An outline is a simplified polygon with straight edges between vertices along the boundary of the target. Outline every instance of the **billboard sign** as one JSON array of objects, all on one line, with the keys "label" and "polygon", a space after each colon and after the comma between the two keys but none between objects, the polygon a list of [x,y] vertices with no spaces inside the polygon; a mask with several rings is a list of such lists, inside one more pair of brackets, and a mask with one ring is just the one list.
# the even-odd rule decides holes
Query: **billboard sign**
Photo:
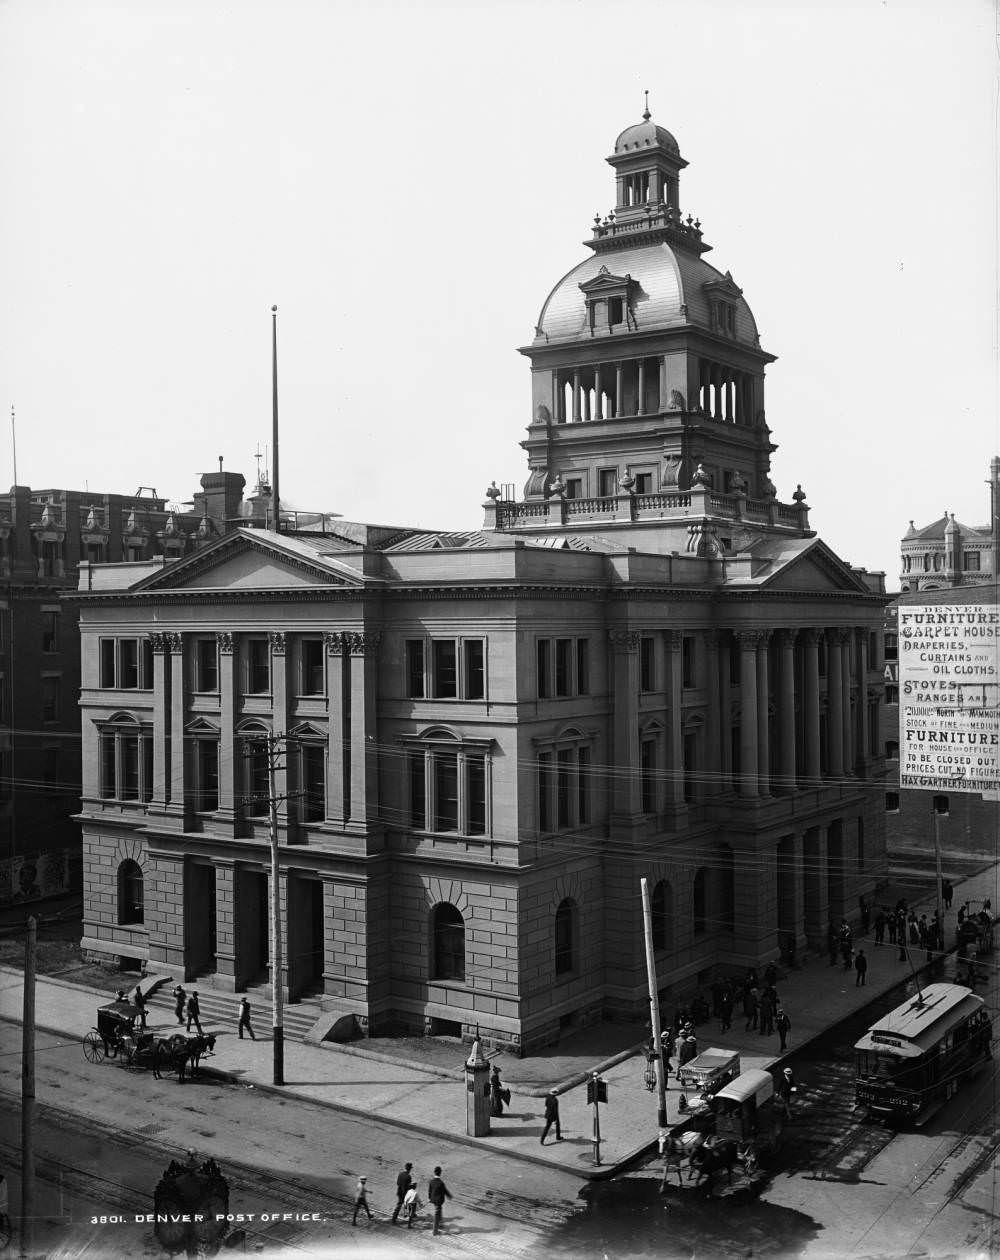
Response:
[{"label": "billboard sign", "polygon": [[900,786],[947,792],[994,793],[1000,783],[1000,608],[995,604],[961,605],[899,606],[899,641]]}]

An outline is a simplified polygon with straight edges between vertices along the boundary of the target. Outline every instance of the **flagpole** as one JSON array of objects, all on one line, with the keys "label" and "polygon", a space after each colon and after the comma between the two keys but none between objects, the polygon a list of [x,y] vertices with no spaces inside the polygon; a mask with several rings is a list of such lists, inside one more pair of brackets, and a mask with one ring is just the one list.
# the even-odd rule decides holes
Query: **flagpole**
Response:
[{"label": "flagpole", "polygon": [[279,462],[278,419],[277,337],[276,324],[277,305],[272,308],[272,443],[273,451],[272,464],[272,502],[273,506],[272,517],[273,521],[272,528],[276,531],[280,531]]}]

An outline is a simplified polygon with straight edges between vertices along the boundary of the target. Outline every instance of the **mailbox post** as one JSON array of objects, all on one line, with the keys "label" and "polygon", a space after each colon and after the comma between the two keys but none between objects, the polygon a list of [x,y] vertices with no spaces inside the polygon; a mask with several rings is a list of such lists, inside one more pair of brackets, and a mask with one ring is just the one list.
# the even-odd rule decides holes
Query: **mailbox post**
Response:
[{"label": "mailbox post", "polygon": [[483,1055],[477,1027],[477,1033],[468,1059],[465,1064],[466,1095],[467,1103],[467,1135],[472,1136],[488,1136],[490,1132],[489,1081],[489,1063]]},{"label": "mailbox post", "polygon": [[591,1079],[587,1084],[587,1102],[593,1105],[593,1138],[594,1160],[595,1165],[600,1165],[601,1161],[600,1154],[601,1135],[600,1130],[599,1105],[608,1101],[607,1082],[599,1077],[598,1073],[594,1072]]}]

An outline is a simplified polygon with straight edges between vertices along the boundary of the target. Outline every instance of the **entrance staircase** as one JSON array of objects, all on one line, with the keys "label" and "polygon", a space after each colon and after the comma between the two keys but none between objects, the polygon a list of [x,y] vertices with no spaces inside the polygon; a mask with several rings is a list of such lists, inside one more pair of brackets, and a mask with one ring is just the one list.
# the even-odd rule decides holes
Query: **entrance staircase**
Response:
[{"label": "entrance staircase", "polygon": [[[207,1032],[226,1032],[237,1033],[240,1001],[244,994],[215,990],[203,981],[183,984],[187,995],[197,988],[200,1006],[202,1028]],[[282,1020],[285,1040],[301,1042],[323,1013],[318,995],[284,1003]],[[177,1028],[172,991],[178,982],[169,977],[166,983],[160,984],[148,1002],[149,1023],[151,1027],[165,1025]],[[251,1023],[258,1038],[269,1034],[272,1027],[271,986],[248,987],[246,994],[251,1006]],[[156,978],[149,976],[143,985],[155,983]]]}]

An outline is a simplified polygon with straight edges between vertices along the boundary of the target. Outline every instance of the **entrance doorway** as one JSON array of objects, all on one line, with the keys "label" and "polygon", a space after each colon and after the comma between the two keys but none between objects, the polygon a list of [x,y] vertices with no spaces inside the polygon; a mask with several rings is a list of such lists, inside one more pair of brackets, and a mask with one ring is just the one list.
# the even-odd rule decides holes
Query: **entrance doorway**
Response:
[{"label": "entrance doorway", "polygon": [[186,870],[185,914],[187,970],[190,975],[197,976],[214,973],[216,969],[217,937],[216,920],[216,891],[215,868],[210,864],[190,861]]},{"label": "entrance doorway", "polygon": [[324,909],[323,884],[321,880],[303,876],[291,876],[288,883],[289,905],[289,989],[296,997],[308,992],[322,992],[325,956]]}]

